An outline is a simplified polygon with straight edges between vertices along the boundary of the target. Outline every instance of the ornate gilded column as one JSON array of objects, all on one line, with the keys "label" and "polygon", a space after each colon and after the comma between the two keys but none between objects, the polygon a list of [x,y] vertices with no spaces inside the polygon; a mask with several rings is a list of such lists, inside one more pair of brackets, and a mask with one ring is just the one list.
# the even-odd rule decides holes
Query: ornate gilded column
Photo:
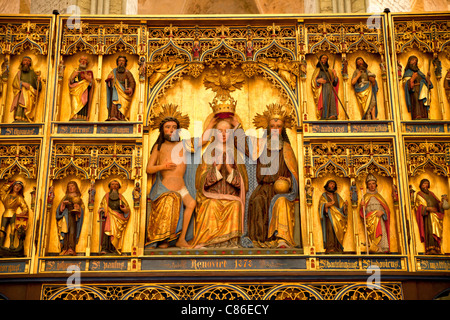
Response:
[{"label": "ornate gilded column", "polygon": [[8,78],[9,80],[10,60],[11,56],[10,53],[7,53],[1,66],[1,96],[0,117],[0,123],[3,123],[3,115],[7,107],[6,104],[7,88]]}]

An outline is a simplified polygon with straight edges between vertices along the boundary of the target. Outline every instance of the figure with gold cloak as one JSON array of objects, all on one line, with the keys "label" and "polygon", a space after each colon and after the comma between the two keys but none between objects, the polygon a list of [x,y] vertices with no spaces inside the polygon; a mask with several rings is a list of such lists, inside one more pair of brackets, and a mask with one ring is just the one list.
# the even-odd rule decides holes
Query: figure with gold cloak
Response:
[{"label": "figure with gold cloak", "polygon": [[408,110],[411,114],[411,120],[429,120],[430,96],[430,90],[434,87],[430,80],[430,73],[425,74],[421,72],[418,66],[418,58],[413,55],[408,58],[408,60],[403,77],[405,98]]},{"label": "figure with gold cloak", "polygon": [[352,84],[354,88],[356,95],[358,104],[360,108],[363,120],[376,120],[378,115],[377,100],[378,85],[375,79],[375,74],[369,71],[367,64],[361,56],[356,59],[356,69],[353,74],[352,79]]},{"label": "figure with gold cloak", "polygon": [[337,183],[333,180],[328,180],[324,187],[325,191],[321,196],[319,202],[319,213],[322,226],[323,242],[325,250],[325,253],[339,253],[343,252],[343,242],[345,234],[347,230],[348,215],[347,214],[348,204],[346,200],[345,202],[337,192]]},{"label": "figure with gold cloak", "polygon": [[116,61],[117,67],[112,70],[105,81],[107,85],[107,100],[108,116],[107,121],[121,121],[128,120],[129,109],[131,104],[132,97],[135,91],[136,83],[133,74],[126,68],[128,61],[125,56],[119,56]]},{"label": "figure with gold cloak", "polygon": [[234,145],[233,126],[229,120],[221,119],[215,125],[214,141],[207,146],[196,174],[197,202],[197,210],[194,225],[194,238],[189,244],[195,248],[206,247],[239,247],[240,238],[243,234],[245,203],[245,195],[248,189],[248,178],[243,158]]},{"label": "figure with gold cloak", "polygon": [[76,181],[69,181],[67,184],[65,195],[59,204],[56,209],[56,216],[59,238],[61,246],[60,255],[76,255],[76,246],[79,240],[84,218],[85,206],[81,196],[81,192]]},{"label": "figure with gold cloak", "polygon": [[311,80],[311,85],[314,99],[317,109],[317,119],[324,120],[337,120],[339,113],[337,91],[338,93],[339,83],[336,71],[329,66],[327,55],[324,54],[320,56]]},{"label": "figure with gold cloak", "polygon": [[251,143],[255,147],[246,151],[252,159],[256,161],[256,179],[258,184],[249,199],[247,229],[248,227],[248,236],[254,245],[261,247],[278,247],[283,248],[296,246],[294,239],[294,227],[295,223],[294,208],[294,201],[298,196],[298,164],[285,129],[291,128],[294,120],[280,104],[269,104],[263,114],[257,114],[253,121],[256,128],[261,128],[265,130],[263,137]]},{"label": "figure with gold cloak", "polygon": [[72,73],[69,79],[69,92],[71,101],[71,109],[70,120],[88,120],[90,108],[92,102],[93,92],[93,80],[94,76],[92,70],[87,69],[89,61],[86,55],[82,55],[79,60],[79,66]]},{"label": "figure with gold cloak", "polygon": [[[5,210],[2,214],[0,232],[0,246],[3,247],[6,237],[8,224],[10,227],[10,249],[14,249],[14,241],[16,232],[18,232],[20,227],[26,230],[29,210],[28,206],[24,198],[24,184],[20,181],[7,181],[0,189],[0,199],[3,204]],[[20,208],[20,212],[16,211]]]},{"label": "figure with gold cloak", "polygon": [[10,111],[10,112],[14,112],[14,122],[32,122],[34,118],[34,114],[38,101],[39,92],[41,91],[42,87],[40,76],[32,68],[32,59],[27,56],[22,59],[18,72],[14,78],[12,86],[14,96]]},{"label": "figure with gold cloak", "polygon": [[148,214],[146,242],[146,247],[152,247],[167,248],[175,242],[175,246],[183,248],[189,247],[188,241],[192,238],[192,227],[191,218],[196,205],[195,198],[195,171],[200,160],[194,157],[200,157],[200,153],[195,153],[197,140],[193,139],[180,139],[179,130],[189,128],[189,117],[180,113],[174,104],[163,105],[160,113],[152,117],[152,129],[159,129],[159,135],[151,150],[150,158],[145,172],[152,175],[153,183],[148,197],[149,203],[147,210]]},{"label": "figure with gold cloak", "polygon": [[441,245],[443,233],[443,226],[444,210],[449,209],[448,200],[447,196],[443,196],[443,201],[440,201],[436,195],[430,190],[430,181],[427,179],[422,179],[419,186],[420,190],[417,194],[414,203],[414,209],[418,225],[421,242],[425,244],[425,254],[441,254]]},{"label": "figure with gold cloak", "polygon": [[130,207],[123,194],[119,193],[121,186],[120,182],[116,180],[111,180],[108,185],[110,192],[106,193],[100,204],[99,211],[101,226],[100,232],[101,254],[115,253],[122,254],[122,251],[124,239],[124,235],[130,216]]},{"label": "figure with gold cloak", "polygon": [[366,228],[367,235],[366,244],[369,248],[370,253],[390,253],[390,210],[386,201],[377,191],[377,179],[371,174],[369,174],[366,179],[366,184],[367,190],[361,199],[360,208],[360,215],[365,223],[364,228]]}]

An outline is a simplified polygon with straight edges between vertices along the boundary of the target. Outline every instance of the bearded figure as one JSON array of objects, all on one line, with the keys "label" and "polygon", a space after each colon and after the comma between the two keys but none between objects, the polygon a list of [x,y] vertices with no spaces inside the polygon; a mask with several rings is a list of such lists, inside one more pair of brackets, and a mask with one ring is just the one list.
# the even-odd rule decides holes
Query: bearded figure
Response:
[{"label": "bearded figure", "polygon": [[120,182],[116,180],[112,180],[108,185],[110,192],[106,193],[101,202],[99,212],[101,223],[101,254],[113,254],[117,253],[121,255],[124,241],[124,235],[130,216],[130,207],[127,201],[119,191],[121,187]]},{"label": "bearded figure", "polygon": [[195,174],[196,166],[191,158],[193,154],[191,139],[182,140],[179,134],[179,129],[185,129],[189,127],[189,117],[180,113],[177,106],[169,104],[162,107],[162,111],[157,115],[153,115],[151,128],[159,130],[159,135],[151,150],[146,172],[151,175],[149,179],[153,183],[148,198],[148,212],[147,225],[146,246],[164,248],[174,245],[181,248],[189,247],[188,241],[192,238],[193,227],[190,221],[196,206],[195,195]]},{"label": "bearded figure", "polygon": [[324,249],[325,247],[325,253],[339,253],[343,252],[343,242],[347,228],[347,222],[348,218],[347,214],[348,210],[348,202],[343,200],[337,192],[338,185],[333,179],[326,182],[324,187],[325,191],[322,195],[319,202],[319,215],[321,219],[323,239]]},{"label": "bearded figure", "polygon": [[125,56],[119,56],[116,61],[117,67],[112,70],[105,81],[107,85],[107,100],[108,116],[107,121],[121,121],[128,120],[129,109],[131,104],[132,97],[135,91],[136,85],[134,77],[130,71],[126,68],[128,61]]},{"label": "bearded figure", "polygon": [[430,72],[426,75],[422,72],[420,70],[418,66],[418,58],[415,56],[410,56],[407,63],[403,77],[405,97],[408,110],[411,114],[411,120],[425,120],[429,119],[430,97],[430,90],[434,87],[430,80]]},{"label": "bearded figure", "polygon": [[18,71],[14,79],[12,84],[14,96],[10,111],[14,113],[14,122],[32,122],[34,118],[35,109],[37,105],[39,92],[41,91],[42,87],[40,76],[32,69],[32,59],[27,56],[23,58]]},{"label": "bearded figure", "polygon": [[92,70],[88,70],[88,66],[89,62],[87,56],[84,55],[79,58],[79,67],[74,70],[71,75],[69,79],[69,89],[71,101],[71,109],[70,120],[88,120],[90,108],[92,101],[93,91],[93,74]]},{"label": "bearded figure", "polygon": [[276,103],[267,106],[266,111],[262,114],[257,114],[253,120],[256,128],[267,129],[262,138],[254,143],[259,146],[251,153],[247,152],[252,159],[256,159],[256,179],[258,184],[249,199],[248,212],[248,236],[256,246],[265,247],[275,247],[284,248],[298,246],[294,239],[295,213],[294,203],[297,198],[298,190],[298,164],[286,130],[288,128],[292,128],[294,120],[286,109]]},{"label": "bearded figure", "polygon": [[338,107],[338,99],[335,92],[338,92],[338,87],[339,83],[336,71],[329,66],[327,55],[321,55],[315,69],[314,73],[313,73],[311,85],[314,96],[314,100],[317,108],[317,118],[323,120],[337,120],[339,112]]},{"label": "bearded figure", "polygon": [[422,179],[420,183],[420,190],[416,195],[414,203],[414,209],[418,225],[421,242],[425,244],[425,254],[441,254],[441,246],[443,231],[443,226],[444,210],[449,208],[448,203],[448,199],[446,195],[442,197],[442,202],[430,189],[430,181],[427,179]]},{"label": "bearded figure", "polygon": [[376,120],[378,112],[377,103],[377,99],[376,95],[378,91],[378,87],[377,83],[375,79],[375,74],[368,70],[368,65],[363,58],[359,57],[356,60],[356,69],[353,74],[352,79],[352,84],[354,88],[356,95],[358,104],[360,108],[363,120]]}]

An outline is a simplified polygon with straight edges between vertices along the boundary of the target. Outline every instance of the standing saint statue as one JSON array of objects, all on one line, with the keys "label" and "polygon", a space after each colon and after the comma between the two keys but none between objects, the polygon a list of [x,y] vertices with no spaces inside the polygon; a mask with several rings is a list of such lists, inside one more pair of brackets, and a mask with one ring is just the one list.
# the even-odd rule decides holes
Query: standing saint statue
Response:
[{"label": "standing saint statue", "polygon": [[38,97],[42,87],[40,75],[32,69],[32,59],[27,56],[23,58],[18,71],[13,81],[12,87],[14,96],[10,111],[14,113],[14,122],[32,122],[34,118],[34,114],[33,114],[38,103]]},{"label": "standing saint statue", "polygon": [[338,103],[338,99],[336,95],[339,83],[336,71],[329,66],[327,55],[324,54],[320,56],[314,72],[312,76],[311,84],[315,102],[317,109],[317,118],[323,120],[337,120],[339,112]]},{"label": "standing saint statue", "polygon": [[115,180],[111,180],[108,185],[110,192],[106,193],[100,204],[99,211],[101,226],[100,234],[101,254],[114,253],[122,254],[122,250],[124,239],[124,235],[130,216],[130,207],[124,196],[119,191],[121,187],[120,181]]},{"label": "standing saint statue", "polygon": [[88,67],[89,61],[87,55],[82,55],[79,60],[79,64],[78,68],[75,68],[71,75],[69,79],[69,91],[70,95],[71,109],[70,120],[88,120],[89,116],[90,107],[92,102],[93,92],[94,92],[93,87],[94,82],[93,80],[94,76],[92,70],[89,70]]},{"label": "standing saint statue", "polygon": [[[0,189],[0,199],[3,204],[5,210],[2,214],[0,232],[0,246],[4,246],[6,238],[8,224],[10,227],[10,231],[9,235],[10,239],[10,249],[14,249],[14,239],[20,225],[19,221],[28,219],[29,209],[24,198],[24,184],[20,181],[7,181]],[[26,223],[22,225],[26,228]],[[16,211],[20,208],[20,212]]]},{"label": "standing saint statue", "polygon": [[195,248],[204,247],[238,247],[240,238],[243,233],[245,202],[245,195],[248,189],[248,178],[244,162],[234,145],[233,126],[229,120],[218,120],[214,126],[215,132],[215,139],[206,149],[203,155],[202,162],[197,171],[196,177],[197,199],[197,209],[194,227],[194,238],[189,244]]},{"label": "standing saint statue", "polygon": [[56,216],[59,238],[61,245],[60,255],[76,255],[76,246],[79,240],[83,223],[85,208],[78,185],[75,181],[69,181],[67,184],[65,195],[57,207],[56,212]]},{"label": "standing saint statue", "polygon": [[339,253],[343,252],[343,243],[344,237],[347,231],[348,211],[348,202],[343,200],[337,192],[337,183],[333,180],[328,180],[324,187],[325,191],[321,196],[319,203],[319,215],[321,219],[323,239],[324,249],[325,247],[325,253]]},{"label": "standing saint statue", "polygon": [[128,61],[125,56],[119,56],[116,60],[117,67],[112,70],[105,81],[107,85],[107,100],[108,116],[107,121],[119,121],[128,120],[129,109],[134,91],[135,93],[136,83],[134,77],[130,71],[126,68]]},{"label": "standing saint statue", "polygon": [[196,206],[196,202],[188,189],[194,184],[195,171],[191,173],[192,165],[188,164],[188,157],[190,153],[188,142],[180,140],[178,129],[189,127],[189,117],[178,112],[176,105],[164,105],[160,114],[152,119],[154,129],[158,128],[159,135],[151,150],[150,158],[146,170],[148,174],[155,175],[154,181],[148,197],[151,202],[147,229],[146,246],[157,246],[161,248],[167,248],[172,241],[176,240],[175,245],[182,248],[189,247],[186,237],[192,214]]},{"label": "standing saint statue", "polygon": [[371,174],[369,174],[366,179],[366,183],[367,191],[362,197],[360,205],[360,215],[365,222],[364,227],[367,233],[366,245],[371,253],[390,253],[390,210],[386,201],[377,190],[377,179]]},{"label": "standing saint statue", "polygon": [[447,195],[443,196],[443,201],[440,201],[436,195],[430,190],[430,181],[427,179],[422,179],[419,186],[420,190],[417,192],[414,204],[414,209],[418,225],[421,242],[425,244],[425,254],[441,254],[441,246],[443,234],[443,226],[444,210],[449,209]]},{"label": "standing saint statue", "polygon": [[353,74],[352,79],[352,84],[354,88],[356,95],[358,104],[360,108],[363,120],[376,120],[378,115],[377,100],[378,85],[375,79],[375,74],[368,70],[368,65],[361,56],[356,59],[356,69]]},{"label": "standing saint statue", "polygon": [[278,247],[283,248],[296,246],[294,235],[295,216],[294,201],[298,196],[298,166],[296,158],[287,135],[286,128],[292,128],[293,120],[290,114],[279,104],[270,104],[262,114],[257,114],[253,120],[255,127],[265,129],[264,136],[253,145],[258,147],[251,150],[249,155],[256,161],[256,177],[258,185],[249,198],[248,213],[248,237],[252,240],[253,244],[262,247]]},{"label": "standing saint statue", "polygon": [[405,96],[405,98],[408,110],[411,114],[411,120],[425,120],[429,119],[430,97],[430,89],[434,88],[430,80],[430,73],[425,74],[421,72],[418,66],[418,59],[415,55],[408,57],[408,60],[403,77]]}]

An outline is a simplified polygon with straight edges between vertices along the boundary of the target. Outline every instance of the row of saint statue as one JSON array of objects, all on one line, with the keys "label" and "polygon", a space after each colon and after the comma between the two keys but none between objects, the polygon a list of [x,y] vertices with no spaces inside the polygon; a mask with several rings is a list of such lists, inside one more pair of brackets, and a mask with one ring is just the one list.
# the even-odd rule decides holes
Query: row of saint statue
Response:
[{"label": "row of saint statue", "polygon": [[[339,112],[339,104],[346,113],[346,110],[338,96],[339,80],[336,71],[329,66],[327,55],[323,54],[319,58],[313,75],[311,81],[311,85],[317,110],[317,118],[323,120],[337,120]],[[402,78],[404,89],[404,95],[407,108],[411,115],[411,120],[429,120],[430,100],[429,92],[433,87],[429,72],[425,75],[418,67],[419,59],[413,55],[409,57]],[[363,120],[378,120],[378,106],[377,93],[379,89],[375,73],[368,70],[368,65],[362,57],[357,57],[355,63],[355,70],[351,78],[351,84],[354,89]],[[347,64],[343,64],[343,69],[347,70]],[[448,74],[450,77],[450,70]]]},{"label": "row of saint statue", "polygon": [[[14,122],[33,122],[35,110],[38,104],[42,89],[42,80],[39,72],[35,72],[32,67],[32,58],[27,56],[22,59],[19,70],[14,78],[12,86],[14,96],[10,110],[14,115]],[[117,67],[110,72],[106,79],[108,117],[106,121],[121,121],[128,120],[131,101],[136,88],[136,82],[132,73],[127,68],[128,59],[124,56],[119,56],[116,60]],[[89,112],[92,104],[93,96],[94,76],[93,71],[88,68],[89,62],[87,56],[84,55],[79,58],[79,67],[72,72],[69,78],[69,84],[70,104],[71,110],[70,121],[85,121],[89,119]]]},{"label": "row of saint statue", "polygon": [[[146,247],[166,248],[173,245],[183,248],[231,247],[248,246],[276,248],[287,248],[302,245],[295,242],[295,203],[299,196],[299,177],[298,164],[286,130],[292,126],[291,116],[279,105],[272,104],[261,114],[256,115],[254,121],[257,128],[266,129],[261,138],[247,136],[243,130],[237,116],[229,113],[218,113],[211,117],[200,139],[181,139],[180,130],[188,126],[176,108],[164,108],[159,117],[155,117],[155,126],[159,128],[159,136],[152,147],[146,170],[148,174],[151,187],[148,197],[146,229]],[[116,254],[122,252],[125,232],[130,218],[130,206],[120,190],[121,186],[117,180],[111,180],[108,186],[110,190],[102,199],[99,208],[101,254]],[[359,213],[364,224],[370,252],[390,253],[390,220],[392,216],[388,203],[377,191],[377,179],[371,174],[366,177],[366,191],[359,203]],[[423,179],[415,199],[414,208],[421,240],[425,244],[426,254],[441,254],[444,210],[449,208],[447,197],[443,196],[441,200],[430,190],[430,180]],[[327,253],[342,252],[344,237],[347,231],[348,205],[337,192],[337,183],[331,180],[326,183],[318,208],[322,228],[324,247]],[[77,182],[69,181],[65,195],[55,209],[61,251],[60,255],[75,255],[77,243],[81,233],[86,209]],[[24,184],[17,181],[9,181],[1,186],[1,198],[4,208],[1,221],[0,246],[4,245],[9,230],[11,254],[19,249],[12,244],[17,233],[22,248],[29,210],[23,196]],[[96,186],[92,185],[89,191],[89,205],[94,207]],[[133,203],[140,203],[140,189],[138,184],[133,193]],[[350,187],[352,203],[359,202],[355,186]],[[53,202],[54,195],[52,190],[48,195],[49,203]],[[310,187],[307,183],[306,196],[311,198]],[[256,185],[249,190],[249,179]],[[249,170],[251,164],[255,170]],[[197,162],[195,156],[200,155]]]},{"label": "row of saint statue", "polygon": [[[311,79],[311,87],[317,110],[317,119],[324,120],[337,120],[340,108],[347,112],[338,95],[339,83],[339,78],[336,71],[329,66],[328,56],[324,54],[320,57]],[[110,72],[106,80],[106,93],[108,114],[107,121],[119,121],[128,120],[129,116],[131,100],[136,88],[136,82],[132,73],[127,68],[127,57],[119,56],[116,61],[117,67]],[[35,109],[42,90],[42,83],[40,74],[35,72],[31,66],[32,62],[31,57],[24,57],[13,82],[13,90],[14,96],[10,111],[14,113],[14,122],[32,122]],[[430,73],[424,74],[418,67],[419,62],[417,56],[410,56],[402,76],[405,102],[413,120],[429,120],[430,104],[430,90],[434,88],[430,78]],[[89,63],[87,55],[82,55],[79,60],[79,66],[73,70],[69,78],[70,108],[71,106],[70,120],[83,121],[88,120],[93,99],[94,77],[93,71],[89,69]],[[351,78],[351,83],[354,89],[363,120],[373,120],[378,119],[379,100],[377,100],[378,84],[375,78],[375,73],[370,71],[367,64],[362,57],[358,57],[355,62],[355,70]],[[446,95],[450,97],[450,70],[445,79],[444,84]],[[160,81],[167,73],[167,68],[160,72],[156,69],[155,73]],[[347,64],[344,64],[343,69],[347,70]],[[140,69],[140,78],[143,73]],[[64,73],[64,67],[60,72]]]}]

